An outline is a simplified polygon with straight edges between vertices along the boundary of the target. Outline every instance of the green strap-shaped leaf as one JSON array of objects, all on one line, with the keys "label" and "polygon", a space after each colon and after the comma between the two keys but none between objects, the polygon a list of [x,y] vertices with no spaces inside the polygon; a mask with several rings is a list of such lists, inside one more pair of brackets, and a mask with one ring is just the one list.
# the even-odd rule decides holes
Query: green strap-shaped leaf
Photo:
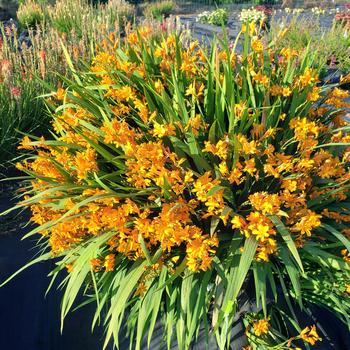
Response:
[{"label": "green strap-shaped leaf", "polygon": [[231,270],[226,293],[223,302],[221,312],[220,312],[217,324],[215,326],[215,331],[217,331],[223,320],[229,316],[232,315],[233,309],[240,291],[253,261],[256,251],[258,244],[254,237],[249,237],[245,242],[238,265],[232,266]]},{"label": "green strap-shaped leaf", "polygon": [[290,256],[289,252],[285,247],[285,246],[280,245],[279,248],[279,255],[286,269],[292,284],[294,290],[295,296],[301,308],[302,306],[301,292],[300,279],[300,272],[296,267],[295,263],[292,260]]},{"label": "green strap-shaped leaf", "polygon": [[325,229],[334,235],[339,241],[343,243],[347,250],[350,251],[350,242],[342,233],[335,229],[331,226],[327,224],[322,224],[322,226],[321,227]]},{"label": "green strap-shaped leaf", "polygon": [[288,230],[281,220],[276,216],[275,215],[270,217],[270,219],[274,224],[278,232],[279,232],[286,243],[288,248],[296,261],[302,272],[304,272],[304,270],[301,259],[296,246]]}]

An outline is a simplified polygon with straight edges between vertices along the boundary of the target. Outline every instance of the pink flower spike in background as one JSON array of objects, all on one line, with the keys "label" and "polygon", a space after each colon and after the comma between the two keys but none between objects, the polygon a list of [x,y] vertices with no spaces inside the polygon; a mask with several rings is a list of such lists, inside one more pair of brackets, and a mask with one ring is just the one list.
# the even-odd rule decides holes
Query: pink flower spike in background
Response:
[{"label": "pink flower spike in background", "polygon": [[21,88],[14,86],[12,87],[10,87],[11,96],[16,99],[19,99],[21,96]]}]

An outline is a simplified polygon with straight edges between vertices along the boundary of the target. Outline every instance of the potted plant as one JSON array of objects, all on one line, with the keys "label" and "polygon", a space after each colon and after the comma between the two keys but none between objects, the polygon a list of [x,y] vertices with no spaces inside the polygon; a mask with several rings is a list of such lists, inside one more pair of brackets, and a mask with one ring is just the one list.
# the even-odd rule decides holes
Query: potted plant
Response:
[{"label": "potted plant", "polygon": [[[52,272],[53,278],[65,272],[62,320],[71,309],[80,291],[84,291],[88,302],[97,303],[93,326],[102,318],[106,329],[105,347],[111,341],[118,346],[122,333],[128,335],[132,349],[140,349],[144,341],[149,345],[158,319],[162,324],[164,344],[168,347],[176,343],[179,349],[189,349],[202,335],[205,342],[214,341],[219,349],[228,349],[237,319],[243,320],[249,345],[255,349],[296,349],[303,343],[313,345],[320,341],[321,331],[313,323],[303,324],[305,318],[296,309],[306,310],[308,303],[326,306],[346,324],[350,305],[350,248],[348,223],[349,217],[349,138],[342,108],[347,94],[339,89],[318,86],[318,72],[311,68],[312,59],[308,51],[301,54],[287,47],[275,52],[267,49],[259,38],[256,27],[248,24],[243,30],[243,52],[239,56],[227,42],[214,42],[209,53],[195,41],[184,40],[177,34],[154,35],[150,27],[128,33],[124,41],[112,42],[96,55],[90,70],[74,72],[75,79],[52,95],[50,103],[58,107],[52,117],[55,131],[51,139],[25,137],[20,147],[35,154],[17,166],[30,176],[25,196],[16,208],[30,207],[34,226],[26,237],[41,235],[38,243],[43,253],[32,263],[55,258],[57,267]],[[252,307],[244,309],[241,302],[248,289],[255,297]]]}]

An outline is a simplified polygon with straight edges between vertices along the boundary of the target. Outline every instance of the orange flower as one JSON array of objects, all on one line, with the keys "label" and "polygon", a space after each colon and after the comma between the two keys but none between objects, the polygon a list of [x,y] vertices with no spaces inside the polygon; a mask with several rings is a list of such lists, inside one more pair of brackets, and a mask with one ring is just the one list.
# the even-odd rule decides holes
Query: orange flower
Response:
[{"label": "orange flower", "polygon": [[24,136],[19,146],[18,145],[18,149],[23,149],[30,150],[34,148],[32,147],[34,146],[30,145],[31,141],[29,137],[28,136]]},{"label": "orange flower", "polygon": [[260,53],[264,50],[264,47],[261,41],[257,38],[253,38],[251,42],[251,44],[252,48],[255,52]]},{"label": "orange flower", "polygon": [[259,320],[253,323],[253,326],[254,334],[259,337],[264,334],[267,334],[269,329],[269,320],[267,319],[261,319],[263,320]]},{"label": "orange flower", "polygon": [[317,333],[315,324],[312,327],[308,326],[302,330],[300,334],[300,338],[302,339],[313,346],[317,341],[321,341],[322,340]]},{"label": "orange flower", "polygon": [[88,149],[84,152],[77,152],[75,158],[75,163],[77,171],[77,176],[79,180],[82,180],[86,178],[89,172],[97,171],[98,167],[96,159],[97,155],[96,156],[96,151],[92,149]]},{"label": "orange flower", "polygon": [[115,264],[115,254],[108,254],[105,258],[104,265],[106,272],[109,272],[114,270]]},{"label": "orange flower", "polygon": [[55,95],[57,100],[61,101],[62,100],[64,99],[65,95],[65,90],[63,88],[59,88],[56,93]]}]

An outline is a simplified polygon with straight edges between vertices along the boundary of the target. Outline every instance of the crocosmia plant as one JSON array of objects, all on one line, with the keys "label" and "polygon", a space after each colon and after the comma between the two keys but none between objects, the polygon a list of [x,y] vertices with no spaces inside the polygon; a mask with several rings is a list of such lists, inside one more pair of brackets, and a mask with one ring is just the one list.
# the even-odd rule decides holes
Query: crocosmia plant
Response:
[{"label": "crocosmia plant", "polygon": [[[256,349],[295,349],[301,341],[313,346],[321,337],[313,324],[301,329],[295,308],[302,310],[311,302],[328,308],[346,324],[350,309],[350,246],[349,237],[350,207],[349,184],[350,141],[349,126],[344,117],[347,93],[337,88],[319,85],[318,74],[312,67],[312,53],[285,48],[275,53],[262,42],[253,23],[245,26],[235,44],[219,40],[207,47],[176,34],[154,35],[148,27],[128,33],[125,39],[113,40],[102,48],[87,71],[73,71],[74,81],[69,81],[50,97],[49,105],[57,107],[52,115],[53,135],[50,139],[24,137],[21,147],[33,155],[17,166],[29,175],[27,192],[17,207],[30,207],[33,230],[26,236],[41,235],[38,244],[44,252],[35,261],[58,258],[53,278],[63,269],[65,292],[62,302],[62,319],[69,312],[80,290],[84,291],[88,300],[97,302],[94,326],[101,317],[106,327],[106,345],[112,341],[117,347],[121,329],[126,325],[132,349],[139,349],[144,341],[150,344],[156,323],[162,322],[165,343],[169,348],[176,343],[179,349],[189,349],[203,329],[207,340],[213,338],[220,349],[228,349],[242,294],[253,291],[256,311],[240,314],[245,323],[248,342]],[[240,52],[234,50],[240,40],[243,46]]]}]

